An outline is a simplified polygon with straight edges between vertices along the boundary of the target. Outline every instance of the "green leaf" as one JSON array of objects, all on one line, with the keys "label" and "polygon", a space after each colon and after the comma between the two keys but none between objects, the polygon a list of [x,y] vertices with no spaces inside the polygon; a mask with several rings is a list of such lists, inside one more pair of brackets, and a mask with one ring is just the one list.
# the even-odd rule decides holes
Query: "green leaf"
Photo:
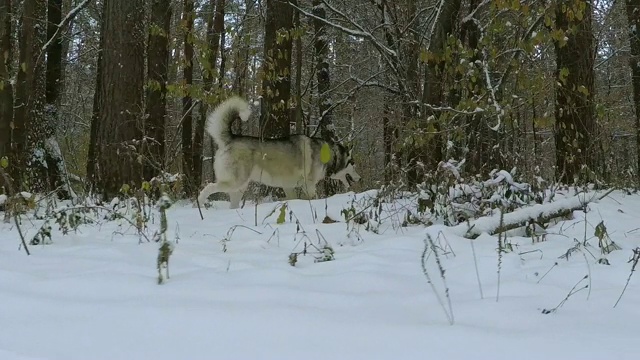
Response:
[{"label": "green leaf", "polygon": [[286,203],[280,207],[280,211],[279,215],[277,219],[277,224],[281,224],[285,223],[286,215],[286,211],[287,207]]},{"label": "green leaf", "polygon": [[589,94],[589,90],[583,85],[580,85],[578,88],[578,91],[586,96],[590,95]]},{"label": "green leaf", "polygon": [[2,156],[4,157],[0,158],[0,167],[3,167],[1,168],[6,169],[9,165],[9,160],[7,156]]},{"label": "green leaf", "polygon": [[321,148],[320,155],[320,159],[323,164],[324,164],[328,163],[331,159],[331,150],[329,145],[325,142],[322,146]]}]

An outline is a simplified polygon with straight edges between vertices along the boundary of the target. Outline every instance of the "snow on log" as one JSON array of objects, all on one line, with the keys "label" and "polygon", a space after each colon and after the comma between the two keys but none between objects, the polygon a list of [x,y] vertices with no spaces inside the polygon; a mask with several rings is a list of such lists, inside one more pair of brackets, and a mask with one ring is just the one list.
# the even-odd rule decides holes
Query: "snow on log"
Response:
[{"label": "snow on log", "polygon": [[525,226],[532,222],[540,224],[548,223],[551,220],[556,218],[570,215],[574,211],[583,210],[587,204],[597,199],[596,195],[590,195],[582,193],[572,197],[559,200],[551,203],[537,204],[530,207],[522,208],[505,214],[501,220],[501,214],[498,214],[479,218],[473,221],[463,223],[453,227],[450,229],[457,235],[473,239],[484,233],[492,235],[504,232]]}]

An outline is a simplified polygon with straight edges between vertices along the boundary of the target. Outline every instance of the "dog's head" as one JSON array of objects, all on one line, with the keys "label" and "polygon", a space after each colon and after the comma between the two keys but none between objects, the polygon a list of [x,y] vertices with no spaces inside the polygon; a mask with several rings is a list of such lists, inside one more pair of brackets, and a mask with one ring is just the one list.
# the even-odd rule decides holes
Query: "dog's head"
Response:
[{"label": "dog's head", "polygon": [[336,162],[336,172],[329,177],[333,179],[338,180],[344,183],[347,188],[351,186],[354,183],[360,181],[361,177],[356,171],[351,148],[347,148],[339,144],[337,148],[338,152]]}]

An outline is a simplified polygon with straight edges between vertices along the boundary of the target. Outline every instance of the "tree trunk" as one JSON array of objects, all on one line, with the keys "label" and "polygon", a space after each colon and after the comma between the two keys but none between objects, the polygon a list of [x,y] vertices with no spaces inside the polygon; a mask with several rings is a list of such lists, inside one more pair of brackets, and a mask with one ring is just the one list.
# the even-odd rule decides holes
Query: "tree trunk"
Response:
[{"label": "tree trunk", "polygon": [[[13,119],[13,87],[11,81],[11,62],[13,58],[12,26],[12,0],[0,0],[0,53],[5,55],[0,57],[0,159],[10,156],[11,142],[11,123]],[[0,194],[4,192],[2,188],[5,180],[0,176]]]},{"label": "tree trunk", "polygon": [[[44,114],[45,84],[45,74],[44,61],[37,61],[44,43],[47,29],[42,25],[46,22],[47,0],[25,0],[21,21],[19,40],[19,65],[16,85],[15,100],[14,127],[12,137],[13,148],[11,161],[12,165],[12,178],[16,181],[15,188],[26,190],[28,185],[30,191],[44,191],[46,187],[46,165],[44,157],[44,141],[46,134],[51,133],[51,129],[45,128]],[[27,177],[26,169],[30,170],[31,179]]]},{"label": "tree trunk", "polygon": [[143,1],[117,0],[104,0],[102,44],[102,58],[100,62],[97,95],[99,96],[97,116],[93,121],[98,121],[96,153],[97,157],[96,186],[108,198],[117,195],[122,186],[126,184],[138,188],[142,179],[142,166],[139,156],[139,150],[136,146],[142,138],[142,125],[144,74],[144,52],[145,34]]},{"label": "tree trunk", "polygon": [[640,187],[640,0],[626,0],[626,9],[629,27],[629,36],[631,55],[629,59],[629,64],[631,68],[632,76],[633,96],[633,100],[635,107],[636,149],[637,157],[637,164],[636,173],[638,186]]},{"label": "tree trunk", "polygon": [[[302,84],[303,60],[303,55],[304,47],[301,34],[298,34],[295,39],[296,55],[296,62],[295,66],[296,70],[295,83],[295,111],[294,115],[296,134],[304,134],[305,132],[303,125],[304,121],[303,120],[302,93],[303,95]],[[294,27],[301,28],[300,15],[299,11],[294,11]],[[293,0],[292,3],[297,6],[299,1]]]},{"label": "tree trunk", "polygon": [[591,23],[592,15],[592,9],[589,1],[583,0],[564,0],[556,5],[556,29],[564,32],[564,39],[554,41],[556,52],[556,102],[555,107],[556,174],[560,182],[571,185],[577,177],[587,181],[591,177],[584,173],[582,167],[587,166],[589,171],[595,171],[596,159],[596,147],[592,141],[596,128],[594,102],[594,42]]},{"label": "tree trunk", "polygon": [[[46,102],[45,109],[46,115],[45,119],[48,127],[55,130],[46,136],[45,147],[45,156],[49,188],[56,189],[58,197],[62,199],[69,199],[76,196],[71,188],[65,163],[56,136],[56,128],[59,123],[59,104],[63,74],[62,72],[63,36],[58,36],[49,47],[47,51],[46,70]],[[49,0],[48,4],[47,21],[47,39],[51,39],[58,29],[57,25],[62,21],[62,0]]]},{"label": "tree trunk", "polygon": [[[318,103],[320,115],[318,126],[321,137],[326,140],[337,141],[333,120],[333,115],[331,109],[332,103],[329,92],[330,88],[329,53],[329,41],[324,22],[314,17],[313,23],[316,36],[314,42],[316,61],[316,75],[318,90]],[[319,18],[326,19],[326,10],[320,0],[313,0],[313,14]]]},{"label": "tree trunk", "polygon": [[193,32],[194,12],[194,5],[193,0],[184,0],[183,18],[184,34],[184,47],[183,84],[185,93],[182,100],[182,171],[186,178],[185,189],[187,195],[191,195],[195,191],[193,161],[193,146],[192,142],[193,130],[193,99],[191,95],[193,80],[193,76],[194,36]]},{"label": "tree trunk", "polygon": [[384,101],[382,122],[383,130],[383,141],[384,163],[384,174],[385,184],[389,185],[394,178],[394,174],[397,172],[392,163],[394,154],[393,147],[394,143],[397,139],[398,133],[398,129],[393,122],[395,121],[392,116],[393,112],[393,96],[390,94],[384,94]]},{"label": "tree trunk", "polygon": [[150,180],[161,172],[166,170],[165,161],[165,138],[167,111],[167,89],[168,77],[170,25],[172,13],[171,0],[153,0],[151,6],[151,14],[149,30],[147,54],[147,78],[148,86],[146,106],[146,112],[147,116],[144,127],[145,139],[144,145],[146,146],[143,174],[146,181]]},{"label": "tree trunk", "polygon": [[[447,47],[447,38],[454,32],[454,26],[460,10],[461,0],[444,0],[441,6],[440,13],[434,25],[429,44],[429,52],[432,56],[428,58],[425,71],[422,98],[422,103],[434,106],[441,106],[444,101],[444,86],[442,78],[446,61],[444,57],[444,53]],[[417,158],[422,158],[425,165],[433,170],[444,157],[442,150],[444,142],[441,132],[441,126],[438,120],[439,114],[433,111],[427,106],[423,110],[424,117],[428,119],[427,130],[428,141],[425,146],[420,149],[418,153],[410,154],[410,164],[409,181],[411,186],[419,182],[416,173],[415,162]]]},{"label": "tree trunk", "polygon": [[[466,124],[466,137],[468,150],[466,156],[466,163],[465,168],[472,174],[481,174],[482,177],[487,176],[495,168],[501,169],[505,166],[503,157],[501,156],[499,144],[500,140],[500,134],[504,129],[499,129],[495,131],[490,128],[485,114],[481,113],[465,116]],[[481,60],[481,54],[482,50],[480,42],[481,32],[480,26],[476,21],[470,20],[463,24],[461,30],[460,39],[469,49],[473,51],[473,55],[469,60],[470,63],[475,64]],[[481,18],[480,10],[477,9],[482,0],[470,0],[468,10],[475,13],[475,18]],[[459,89],[455,95],[455,99],[450,106],[456,107],[461,98]],[[470,93],[470,97],[476,95]]]},{"label": "tree trunk", "polygon": [[[99,135],[100,127],[101,92],[102,84],[104,61],[103,51],[99,51],[96,63],[96,83],[93,101],[92,114],[90,132],[90,139],[88,148],[86,174],[86,178],[89,186],[93,188],[97,185],[98,177],[97,179],[99,150],[97,144]],[[105,20],[103,16],[100,26],[100,38],[99,43],[104,45],[105,27]]]},{"label": "tree trunk", "polygon": [[292,38],[290,31],[293,26],[293,8],[289,5],[287,0],[266,0],[266,12],[265,31],[263,72],[261,113],[260,117],[261,137],[266,138],[286,137],[290,135],[290,123],[291,69]]},{"label": "tree trunk", "polygon": [[220,45],[221,34],[224,30],[225,0],[211,0],[211,8],[216,10],[207,20],[207,48],[203,57],[203,89],[208,98],[201,103],[200,114],[196,127],[193,144],[194,185],[199,186],[202,181],[202,174],[204,139],[205,128],[209,102],[214,100],[212,92],[218,53]]}]

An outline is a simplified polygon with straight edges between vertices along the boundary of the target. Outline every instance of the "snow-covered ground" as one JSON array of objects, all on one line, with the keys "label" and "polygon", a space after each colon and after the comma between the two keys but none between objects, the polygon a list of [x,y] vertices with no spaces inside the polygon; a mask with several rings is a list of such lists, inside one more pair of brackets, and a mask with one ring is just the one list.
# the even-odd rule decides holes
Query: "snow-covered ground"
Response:
[{"label": "snow-covered ground", "polygon": [[[279,203],[265,203],[257,207],[258,226],[254,226],[254,206],[231,211],[223,201],[203,211],[205,221],[191,205],[177,203],[168,211],[170,241],[178,240],[170,260],[170,279],[158,286],[156,266],[158,243],[140,241],[134,230],[122,221],[80,226],[77,232],[61,235],[54,224],[53,244],[30,246],[30,257],[21,248],[18,233],[12,224],[0,224],[0,359],[112,360],[117,359],[479,359],[636,359],[640,327],[640,278],[635,273],[617,307],[613,308],[630,274],[632,250],[640,245],[640,197],[616,192],[598,203],[590,204],[590,213],[575,212],[573,220],[561,222],[548,229],[546,241],[533,244],[530,238],[512,236],[507,239],[514,249],[502,255],[498,282],[498,238],[483,234],[472,243],[442,225],[397,227],[404,214],[401,202],[382,205],[386,210],[377,234],[366,230],[364,225],[348,229],[340,210],[349,207],[354,196],[360,201],[374,193],[337,195],[327,200],[328,215],[339,222],[324,225],[325,201],[290,201],[284,224],[278,224],[279,209],[262,221]],[[600,254],[593,228],[603,219],[612,240],[622,248],[606,256],[611,265],[597,264]],[[317,251],[299,255],[295,267],[289,264],[290,253],[303,251],[305,242],[321,247],[323,237],[336,253],[333,261],[314,262]],[[427,269],[436,290],[427,282],[421,262],[426,231],[432,234],[439,254],[427,253]],[[559,258],[585,237],[585,223],[590,249],[572,253],[568,260]],[[22,220],[28,238],[33,236],[41,221]],[[575,287],[591,286],[575,293],[555,312],[542,314],[560,304]],[[450,297],[449,307],[436,260],[442,264]],[[452,326],[437,297],[454,313]],[[158,217],[150,227],[158,228]]]}]

